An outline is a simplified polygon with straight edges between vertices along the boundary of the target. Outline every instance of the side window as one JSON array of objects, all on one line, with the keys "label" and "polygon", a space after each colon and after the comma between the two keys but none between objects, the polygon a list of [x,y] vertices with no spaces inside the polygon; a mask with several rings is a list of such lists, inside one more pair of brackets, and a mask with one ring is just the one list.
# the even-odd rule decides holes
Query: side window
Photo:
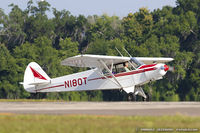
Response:
[{"label": "side window", "polygon": [[[113,66],[112,71],[113,75],[114,74],[118,73],[115,66]],[[103,74],[105,75],[109,75],[109,72],[104,68],[102,71]],[[108,67],[109,69],[111,68],[109,67]]]},{"label": "side window", "polygon": [[[112,74],[123,73],[124,72],[128,72],[134,70],[135,70],[135,66],[134,65],[136,64],[130,64],[130,62],[121,62],[123,63],[114,64],[112,70]],[[105,69],[102,70],[102,71],[104,75],[109,75],[109,72]],[[109,70],[111,67],[112,66],[108,66]]]},{"label": "side window", "polygon": [[124,72],[123,65],[124,64],[117,64],[116,67],[117,73],[119,73]]},{"label": "side window", "polygon": [[117,74],[118,73],[127,72],[131,71],[135,69],[132,64],[131,64],[128,62],[125,62],[117,64],[114,65],[116,69]]},{"label": "side window", "polygon": [[131,66],[128,62],[124,63],[126,62],[115,65],[117,73],[128,72],[132,70],[131,67]]},{"label": "side window", "polygon": [[104,75],[108,74],[108,71],[104,68],[102,71],[102,72]]}]

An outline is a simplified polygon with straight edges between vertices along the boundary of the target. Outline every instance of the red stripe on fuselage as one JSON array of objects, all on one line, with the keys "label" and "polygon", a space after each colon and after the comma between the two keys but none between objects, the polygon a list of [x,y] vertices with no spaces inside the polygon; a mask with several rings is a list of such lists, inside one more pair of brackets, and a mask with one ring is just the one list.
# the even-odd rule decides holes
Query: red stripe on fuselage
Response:
[{"label": "red stripe on fuselage", "polygon": [[[158,68],[154,67],[153,68],[149,68],[140,70],[137,70],[129,72],[121,73],[113,75],[116,77],[126,76],[136,74],[145,72],[150,71],[156,70]],[[99,78],[88,79],[88,81],[91,81],[101,79],[105,79],[105,77],[97,77]],[[105,76],[108,78],[112,78],[112,76]]]},{"label": "red stripe on fuselage", "polygon": [[[150,68],[139,70],[137,70],[129,72],[115,74],[114,76],[117,77],[125,76],[130,75],[141,73],[149,71],[152,71],[158,69],[155,67],[151,68]],[[48,89],[60,87],[64,86],[64,84],[60,85],[54,86],[49,87],[36,90],[36,92],[39,91]],[[88,79],[88,81],[91,81],[101,79],[107,79],[104,77],[97,77],[99,78]],[[112,78],[112,76],[105,76],[108,78]],[[154,63],[153,66],[155,66]]]},{"label": "red stripe on fuselage", "polygon": [[39,91],[48,89],[60,87],[64,86],[64,84],[61,85],[53,86],[45,88],[35,90],[36,92]]},{"label": "red stripe on fuselage", "polygon": [[141,69],[142,69],[155,66],[156,65],[158,64],[152,64],[148,65],[144,65],[138,68]]}]

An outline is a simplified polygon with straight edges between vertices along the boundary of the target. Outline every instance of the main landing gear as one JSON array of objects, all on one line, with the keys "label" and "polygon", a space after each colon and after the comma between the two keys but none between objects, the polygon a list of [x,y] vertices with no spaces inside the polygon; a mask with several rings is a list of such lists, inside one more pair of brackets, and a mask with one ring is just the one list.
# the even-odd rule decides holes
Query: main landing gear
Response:
[{"label": "main landing gear", "polygon": [[137,101],[137,95],[139,95],[143,97],[143,101],[149,101],[150,99],[149,95],[148,98],[141,87],[136,87],[133,93],[129,93],[128,96],[128,101]]},{"label": "main landing gear", "polygon": [[129,93],[128,96],[128,101],[136,101],[136,95],[133,93]]}]

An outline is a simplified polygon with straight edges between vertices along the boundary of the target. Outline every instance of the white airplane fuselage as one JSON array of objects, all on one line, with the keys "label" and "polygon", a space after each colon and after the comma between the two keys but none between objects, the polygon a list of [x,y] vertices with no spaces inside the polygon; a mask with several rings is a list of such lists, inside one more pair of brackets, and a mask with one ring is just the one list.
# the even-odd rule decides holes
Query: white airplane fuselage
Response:
[{"label": "white airplane fuselage", "polygon": [[155,80],[161,79],[166,73],[165,67],[166,65],[161,63],[159,64],[145,65],[135,70],[129,71],[131,72],[126,72],[114,74],[114,75],[119,83],[119,85],[116,81],[112,76],[108,76],[101,74],[98,68],[93,69],[86,71],[73,74],[60,77],[51,79],[49,83],[46,83],[38,85],[29,85],[29,86],[26,90],[33,93],[40,92],[51,92],[72,91],[76,91],[97,90],[101,90],[122,89],[129,88],[133,87],[133,92],[134,90],[134,86],[139,86],[144,84],[150,81]]}]

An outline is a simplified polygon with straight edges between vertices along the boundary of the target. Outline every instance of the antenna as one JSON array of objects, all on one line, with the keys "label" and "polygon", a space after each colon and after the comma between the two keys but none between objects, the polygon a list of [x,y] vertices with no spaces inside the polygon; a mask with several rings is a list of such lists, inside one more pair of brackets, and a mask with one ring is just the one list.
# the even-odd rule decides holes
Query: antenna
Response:
[{"label": "antenna", "polygon": [[119,54],[123,57],[123,56],[119,50],[118,50],[116,46],[115,48]]}]

